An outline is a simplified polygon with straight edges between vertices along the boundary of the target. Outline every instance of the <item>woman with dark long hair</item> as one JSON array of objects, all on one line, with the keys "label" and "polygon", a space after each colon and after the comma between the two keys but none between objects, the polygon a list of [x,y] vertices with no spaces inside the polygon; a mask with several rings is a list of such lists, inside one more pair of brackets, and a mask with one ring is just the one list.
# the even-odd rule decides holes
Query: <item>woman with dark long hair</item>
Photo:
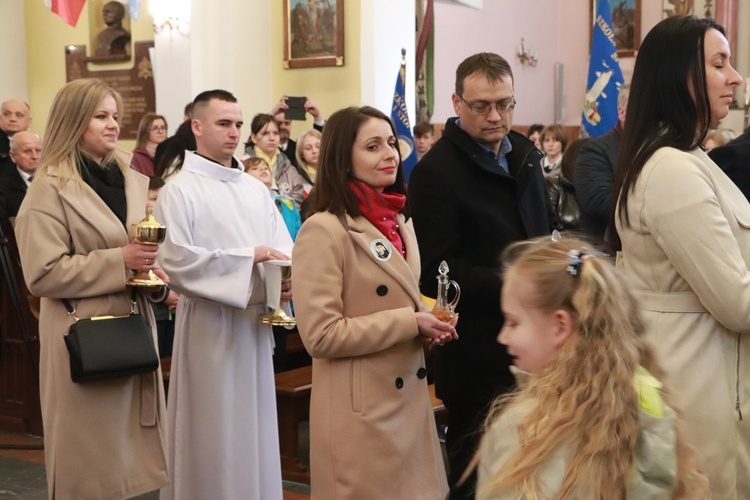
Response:
[{"label": "woman with dark long hair", "polygon": [[440,321],[426,310],[419,293],[420,260],[415,233],[403,213],[406,201],[403,169],[395,129],[387,116],[372,107],[350,108],[332,114],[323,134],[317,180],[310,196],[310,216],[303,225],[293,249],[295,309],[300,335],[313,360],[313,381],[310,412],[311,498],[446,498],[448,487],[427,385],[423,344],[440,345],[457,337],[453,326]]},{"label": "woman with dark long hair", "polygon": [[157,160],[155,166],[154,175],[160,177],[166,182],[181,169],[185,156],[185,151],[196,151],[196,143],[194,134],[192,130],[191,120],[187,120],[180,125],[175,134],[169,141],[166,146],[165,150]]},{"label": "woman with dark long hair", "polygon": [[279,148],[279,133],[280,127],[278,122],[274,116],[269,114],[257,114],[251,122],[251,134],[246,144],[245,152],[247,157],[258,157],[263,158],[269,166],[275,183],[275,188],[281,195],[290,197],[294,200],[297,210],[306,198],[305,190],[305,180],[296,168]]},{"label": "woman with dark long hair", "polygon": [[655,26],[643,41],[635,65],[617,170],[615,221],[622,248],[620,264],[627,270],[638,293],[647,325],[647,335],[666,374],[665,383],[672,390],[674,406],[684,414],[686,441],[698,450],[703,470],[708,474],[714,498],[747,498],[750,493],[750,421],[742,417],[750,414],[750,339],[743,338],[750,330],[750,207],[741,192],[701,148],[710,125],[726,116],[735,90],[743,80],[730,64],[730,49],[722,27],[713,20],[687,16],[669,17]]}]

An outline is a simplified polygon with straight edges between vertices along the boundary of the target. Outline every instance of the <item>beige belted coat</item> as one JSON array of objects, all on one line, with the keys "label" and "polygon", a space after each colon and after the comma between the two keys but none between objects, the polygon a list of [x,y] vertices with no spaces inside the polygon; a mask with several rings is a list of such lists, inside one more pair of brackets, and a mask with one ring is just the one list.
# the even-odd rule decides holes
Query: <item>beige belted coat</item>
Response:
[{"label": "beige belted coat", "polygon": [[[16,231],[25,280],[31,293],[41,297],[39,335],[41,347],[40,372],[41,403],[45,438],[45,458],[50,499],[127,498],[158,489],[168,483],[165,449],[165,402],[160,369],[150,374],[76,384],[71,381],[68,352],[63,338],[73,322],[60,299],[68,298],[80,318],[107,315],[124,315],[130,311],[130,294],[125,287],[130,272],[125,268],[121,247],[128,243],[130,225],[144,219],[147,196],[148,178],[132,170],[128,171],[125,182],[128,231],[94,191],[79,178],[62,185],[51,169],[49,176],[39,175],[34,179],[17,217]],[[153,316],[142,295],[138,300],[138,310],[153,324]]]},{"label": "beige belted coat", "polygon": [[618,266],[625,269],[640,300],[647,326],[647,336],[666,375],[663,381],[670,391],[672,405],[682,416],[685,440],[696,448],[702,468],[709,478],[714,499],[750,499],[750,336],[750,206],[740,191],[709,157],[699,148],[686,153],[672,148],[661,148],[646,162],[628,201],[630,227],[625,228],[618,219],[616,226],[622,242],[622,254]]}]

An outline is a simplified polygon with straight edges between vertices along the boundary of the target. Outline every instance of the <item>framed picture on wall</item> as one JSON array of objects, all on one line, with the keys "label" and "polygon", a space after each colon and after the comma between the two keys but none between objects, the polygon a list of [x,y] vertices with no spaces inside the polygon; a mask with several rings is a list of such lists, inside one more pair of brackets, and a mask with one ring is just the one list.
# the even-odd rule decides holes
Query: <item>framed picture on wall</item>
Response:
[{"label": "framed picture on wall", "polygon": [[344,0],[283,0],[284,34],[284,68],[303,68],[333,66],[344,66]]},{"label": "framed picture on wall", "polygon": [[[615,41],[617,52],[619,57],[634,57],[640,46],[641,38],[640,28],[641,24],[641,0],[608,0],[614,32]],[[591,0],[591,23],[592,28],[594,23],[597,0]]]},{"label": "framed picture on wall", "polygon": [[699,17],[714,17],[715,13],[715,9],[714,0],[663,0],[662,5],[662,19],[677,15],[695,15]]},{"label": "framed picture on wall", "polygon": [[662,19],[677,15],[694,15],[700,17],[711,17],[724,27],[733,58],[737,57],[737,35],[738,13],[738,2],[734,1],[708,0],[663,0],[662,9]]}]

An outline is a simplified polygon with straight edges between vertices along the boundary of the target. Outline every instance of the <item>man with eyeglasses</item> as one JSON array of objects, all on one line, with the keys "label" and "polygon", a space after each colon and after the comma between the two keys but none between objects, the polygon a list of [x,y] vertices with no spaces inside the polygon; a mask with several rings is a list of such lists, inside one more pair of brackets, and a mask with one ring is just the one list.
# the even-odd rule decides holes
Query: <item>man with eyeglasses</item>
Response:
[{"label": "man with eyeglasses", "polygon": [[457,309],[460,315],[457,327],[460,339],[434,351],[434,367],[437,396],[442,399],[449,413],[446,438],[449,466],[450,498],[474,498],[475,474],[460,487],[456,486],[477,448],[484,416],[491,401],[498,395],[511,389],[516,384],[509,369],[512,359],[496,338],[503,324],[500,307],[501,269],[499,257],[504,248],[515,241],[550,234],[547,200],[541,166],[542,154],[528,138],[511,130],[515,100],[512,70],[504,58],[492,53],[479,53],[465,59],[457,68],[455,92],[451,97],[457,117],[448,119],[442,136],[413,169],[408,188],[408,196],[421,255],[421,292],[435,298],[439,263],[444,259],[449,265],[450,277],[461,286],[461,300]]}]

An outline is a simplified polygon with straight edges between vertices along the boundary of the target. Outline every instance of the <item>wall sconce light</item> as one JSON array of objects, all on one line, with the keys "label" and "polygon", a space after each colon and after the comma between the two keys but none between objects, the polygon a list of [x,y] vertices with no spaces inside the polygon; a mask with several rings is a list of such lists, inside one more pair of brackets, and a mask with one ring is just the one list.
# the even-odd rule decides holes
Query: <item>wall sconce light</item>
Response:
[{"label": "wall sconce light", "polygon": [[190,0],[151,0],[150,4],[150,10],[153,17],[153,26],[154,32],[158,34],[162,32],[167,28],[171,31],[177,30],[181,35],[188,36],[190,29]]},{"label": "wall sconce light", "polygon": [[524,44],[524,40],[522,37],[520,44],[516,49],[516,56],[522,65],[527,65],[532,67],[536,66],[538,61],[536,49],[531,48],[527,51]]}]

